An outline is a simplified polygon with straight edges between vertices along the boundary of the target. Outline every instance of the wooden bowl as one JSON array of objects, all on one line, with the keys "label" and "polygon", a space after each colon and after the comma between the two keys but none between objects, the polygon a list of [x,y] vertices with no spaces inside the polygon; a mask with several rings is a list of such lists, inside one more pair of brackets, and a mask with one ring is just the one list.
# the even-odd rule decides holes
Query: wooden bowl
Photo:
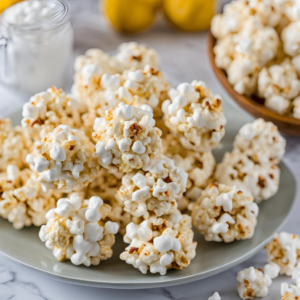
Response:
[{"label": "wooden bowl", "polygon": [[208,39],[208,49],[209,59],[213,70],[220,82],[236,103],[254,117],[257,118],[262,118],[266,120],[266,121],[270,121],[277,125],[280,131],[287,134],[296,136],[300,136],[300,119],[295,118],[290,116],[283,115],[275,112],[269,109],[263,105],[261,99],[247,97],[236,92],[228,81],[225,72],[217,67],[215,63],[215,56],[213,50],[216,40],[210,32]]}]

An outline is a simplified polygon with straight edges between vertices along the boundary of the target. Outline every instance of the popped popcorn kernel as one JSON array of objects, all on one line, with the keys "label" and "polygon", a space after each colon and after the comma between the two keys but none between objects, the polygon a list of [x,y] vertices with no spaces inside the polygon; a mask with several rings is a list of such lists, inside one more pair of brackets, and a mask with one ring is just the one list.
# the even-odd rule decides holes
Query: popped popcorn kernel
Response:
[{"label": "popped popcorn kernel", "polygon": [[285,232],[281,232],[280,234],[274,234],[274,240],[267,245],[265,249],[268,255],[268,260],[276,264],[280,267],[280,274],[285,274],[292,277],[293,272],[299,269],[298,265],[300,254],[300,240],[298,235]]},{"label": "popped popcorn kernel", "polygon": [[262,298],[267,296],[268,292],[268,287],[272,284],[272,280],[271,279],[268,275],[264,275],[262,271],[253,267],[250,267],[243,270],[239,271],[238,276],[237,274],[238,288],[237,286],[238,293],[241,299],[252,299],[256,297],[260,297]]}]

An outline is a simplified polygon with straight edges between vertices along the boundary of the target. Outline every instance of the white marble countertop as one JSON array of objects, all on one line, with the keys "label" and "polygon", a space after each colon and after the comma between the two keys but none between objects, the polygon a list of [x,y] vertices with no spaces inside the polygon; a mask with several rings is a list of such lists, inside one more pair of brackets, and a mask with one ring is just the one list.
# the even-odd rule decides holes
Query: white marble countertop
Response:
[{"label": "white marble countertop", "polygon": [[[146,300],[151,299],[163,300],[172,299],[180,300],[186,299],[190,300],[197,299],[206,300],[215,290],[219,292],[223,300],[239,300],[236,290],[236,276],[238,271],[246,267],[253,266],[262,268],[266,262],[266,255],[264,249],[255,256],[242,264],[218,275],[196,282],[174,287],[143,290],[117,290],[93,288],[73,285],[50,279],[43,274],[15,262],[0,254],[0,300],[36,300],[87,299],[91,300],[98,299],[120,299],[129,300],[142,298]],[[172,29],[161,21],[152,30],[136,36],[123,36],[111,30],[99,15],[98,4],[97,0],[69,0],[71,9],[73,26],[75,31],[75,55],[82,53],[88,48],[97,47],[107,50],[112,50],[121,42],[134,40],[145,43],[157,49],[161,58],[161,68],[172,84],[176,85],[184,80],[188,82],[194,79],[204,80],[214,92],[221,93],[222,91],[210,68],[206,51],[206,33],[181,33]],[[28,101],[28,96],[20,93],[13,92],[0,86],[0,117],[4,116],[21,106],[24,102]],[[297,179],[297,186],[300,186],[300,138],[287,137],[287,150],[284,161],[290,168]],[[283,229],[290,232],[300,234],[300,220],[298,216],[300,209],[300,195],[298,190],[297,197],[297,202],[290,216]],[[265,299],[270,300],[280,299],[280,283],[284,281],[291,282],[290,278],[282,276],[273,282],[269,294]]]}]

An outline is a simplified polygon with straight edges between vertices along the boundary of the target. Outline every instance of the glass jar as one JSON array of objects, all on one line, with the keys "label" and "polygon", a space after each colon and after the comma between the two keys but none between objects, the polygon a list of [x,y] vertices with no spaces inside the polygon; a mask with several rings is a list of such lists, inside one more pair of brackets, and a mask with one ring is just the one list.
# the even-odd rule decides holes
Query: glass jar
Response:
[{"label": "glass jar", "polygon": [[36,93],[45,90],[51,86],[62,87],[66,84],[68,75],[69,74],[73,48],[73,30],[69,18],[69,9],[67,3],[63,0],[41,0],[54,9],[54,13],[48,17],[29,24],[17,24],[10,21],[10,10],[23,3],[21,2],[12,6],[5,10],[0,19],[0,82],[21,91],[32,93]]}]

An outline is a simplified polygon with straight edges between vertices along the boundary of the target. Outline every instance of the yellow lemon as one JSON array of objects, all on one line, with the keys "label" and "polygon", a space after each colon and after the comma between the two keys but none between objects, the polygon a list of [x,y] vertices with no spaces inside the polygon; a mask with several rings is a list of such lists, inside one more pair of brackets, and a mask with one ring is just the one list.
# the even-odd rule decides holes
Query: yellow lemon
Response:
[{"label": "yellow lemon", "polygon": [[217,5],[220,0],[164,0],[163,5],[163,10],[166,17],[174,26],[181,30],[188,31],[196,31],[208,29],[210,25],[211,20],[215,13]]},{"label": "yellow lemon", "polygon": [[153,22],[155,18],[155,14],[159,6],[160,6],[161,0],[106,0],[104,4],[104,9],[108,18],[114,27],[121,31],[125,33],[135,33],[143,30],[150,26]]},{"label": "yellow lemon", "polygon": [[0,13],[10,6],[18,2],[23,1],[21,0],[0,0]]}]

